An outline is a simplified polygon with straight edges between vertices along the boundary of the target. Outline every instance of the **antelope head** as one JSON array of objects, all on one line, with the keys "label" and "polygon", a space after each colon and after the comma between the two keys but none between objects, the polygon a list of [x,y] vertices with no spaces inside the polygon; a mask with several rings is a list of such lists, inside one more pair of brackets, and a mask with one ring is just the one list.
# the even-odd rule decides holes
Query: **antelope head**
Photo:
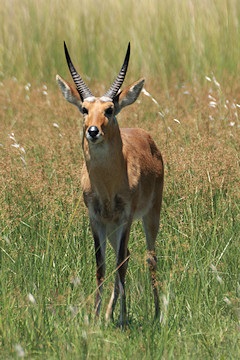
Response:
[{"label": "antelope head", "polygon": [[122,108],[131,104],[137,99],[143,87],[145,79],[141,79],[135,82],[122,91],[120,90],[125,78],[128,66],[130,54],[130,43],[129,43],[124,61],[120,71],[117,77],[111,86],[103,96],[99,97],[95,97],[77,72],[71,60],[66,44],[64,43],[65,55],[69,69],[76,87],[76,88],[71,85],[60,76],[55,76],[64,97],[67,101],[78,107],[84,118],[83,129],[83,142],[87,141],[90,146],[102,143],[111,139],[113,139],[114,131],[119,131],[116,119],[116,115],[120,112]]}]

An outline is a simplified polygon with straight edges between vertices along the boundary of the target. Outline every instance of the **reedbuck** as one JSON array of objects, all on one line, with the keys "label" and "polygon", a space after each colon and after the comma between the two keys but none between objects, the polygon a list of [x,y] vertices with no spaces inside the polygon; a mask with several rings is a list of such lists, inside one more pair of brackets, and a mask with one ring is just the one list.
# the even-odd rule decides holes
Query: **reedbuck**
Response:
[{"label": "reedbuck", "polygon": [[82,145],[85,161],[83,165],[81,181],[85,203],[89,211],[90,223],[95,244],[97,288],[95,305],[96,315],[99,316],[100,312],[102,290],[105,272],[105,260],[106,238],[110,241],[116,255],[116,278],[113,292],[107,308],[106,319],[111,318],[120,292],[121,307],[120,312],[120,326],[126,326],[126,316],[125,278],[129,256],[128,243],[131,225],[134,219],[142,217],[145,232],[148,254],[148,260],[153,288],[156,318],[159,314],[159,301],[156,278],[156,267],[155,242],[158,231],[163,189],[163,163],[161,154],[150,135],[145,131],[139,128],[130,128],[120,129],[117,121],[116,116],[123,108],[135,102],[143,87],[145,79],[141,79],[135,82],[122,91],[120,89],[126,75],[130,53],[130,42],[128,47],[124,62],[118,76],[109,89],[102,97],[95,97],[77,72],[71,60],[65,43],[64,42],[65,53],[68,66],[76,87],[76,89],[57,74],[56,78],[64,97],[67,101],[77,106],[83,116],[83,132]]}]

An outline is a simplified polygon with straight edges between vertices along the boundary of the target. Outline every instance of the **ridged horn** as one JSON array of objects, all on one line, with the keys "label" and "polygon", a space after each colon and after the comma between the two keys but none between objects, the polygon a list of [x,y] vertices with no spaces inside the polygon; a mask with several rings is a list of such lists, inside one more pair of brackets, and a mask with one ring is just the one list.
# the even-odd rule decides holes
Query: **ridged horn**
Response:
[{"label": "ridged horn", "polygon": [[84,82],[80,76],[77,72],[72,62],[65,42],[64,40],[64,46],[65,54],[68,66],[74,82],[82,100],[83,101],[88,97],[93,97],[93,95],[90,90]]},{"label": "ridged horn", "polygon": [[117,77],[109,89],[104,95],[104,97],[108,97],[112,99],[115,97],[122,84],[124,81],[126,74],[127,71],[130,54],[130,42],[129,42],[124,62],[120,71]]}]

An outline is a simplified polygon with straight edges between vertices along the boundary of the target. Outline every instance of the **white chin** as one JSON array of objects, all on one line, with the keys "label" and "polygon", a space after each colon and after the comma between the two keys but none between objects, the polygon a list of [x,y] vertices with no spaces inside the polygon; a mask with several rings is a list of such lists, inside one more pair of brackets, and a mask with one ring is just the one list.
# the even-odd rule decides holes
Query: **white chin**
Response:
[{"label": "white chin", "polygon": [[94,139],[90,137],[87,137],[88,142],[91,144],[95,145],[101,143],[103,141],[103,137],[101,136],[99,137],[98,137]]}]

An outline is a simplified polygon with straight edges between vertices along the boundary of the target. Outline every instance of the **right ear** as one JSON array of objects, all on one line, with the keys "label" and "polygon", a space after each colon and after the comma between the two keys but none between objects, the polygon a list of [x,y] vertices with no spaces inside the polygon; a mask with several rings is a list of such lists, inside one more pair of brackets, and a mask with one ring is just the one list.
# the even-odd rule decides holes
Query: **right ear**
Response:
[{"label": "right ear", "polygon": [[65,99],[72,104],[78,107],[81,112],[82,112],[82,101],[80,96],[76,88],[71,85],[60,76],[58,75],[56,75],[56,80],[58,84]]}]

